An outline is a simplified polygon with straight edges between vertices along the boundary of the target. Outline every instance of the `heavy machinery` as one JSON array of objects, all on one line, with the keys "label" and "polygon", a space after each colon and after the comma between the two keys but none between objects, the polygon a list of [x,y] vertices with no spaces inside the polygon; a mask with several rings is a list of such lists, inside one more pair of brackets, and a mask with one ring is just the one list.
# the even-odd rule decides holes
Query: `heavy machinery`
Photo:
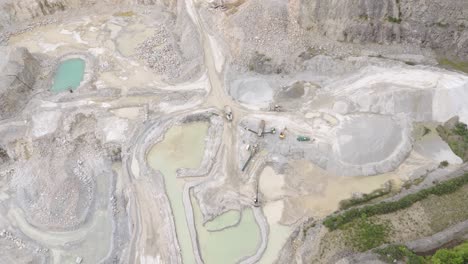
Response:
[{"label": "heavy machinery", "polygon": [[297,141],[304,142],[310,141],[311,140],[310,137],[300,135],[297,137]]},{"label": "heavy machinery", "polygon": [[228,105],[224,106],[224,111],[225,117],[230,123],[233,119],[233,116],[232,111],[230,107],[231,106],[226,106]]},{"label": "heavy machinery", "polygon": [[265,128],[266,124],[265,120],[261,120],[259,124],[258,129],[256,131],[252,129],[248,128],[244,128],[247,130],[253,133],[257,134],[258,137],[263,137],[265,133],[266,134],[274,134],[276,133],[276,129],[275,128],[271,128],[269,131],[265,131]]},{"label": "heavy machinery", "polygon": [[250,154],[248,158],[244,164],[244,166],[242,168],[242,172],[244,172],[247,167],[249,163],[252,159],[253,157],[257,152],[259,147],[258,144],[256,144],[248,148],[249,152],[250,150]]},{"label": "heavy machinery", "polygon": [[285,139],[286,135],[287,134],[285,134],[287,129],[286,126],[283,130],[283,131],[280,132],[279,137],[281,140]]}]

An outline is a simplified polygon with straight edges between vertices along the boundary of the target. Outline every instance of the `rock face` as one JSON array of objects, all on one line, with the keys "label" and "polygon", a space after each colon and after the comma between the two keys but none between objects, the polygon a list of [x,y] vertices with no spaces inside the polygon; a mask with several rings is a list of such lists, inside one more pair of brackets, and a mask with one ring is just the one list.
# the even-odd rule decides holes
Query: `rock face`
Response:
[{"label": "rock face", "polygon": [[92,6],[99,3],[116,4],[139,4],[150,5],[160,3],[170,7],[175,7],[176,0],[103,0],[101,1],[97,0],[0,0],[0,31],[2,26],[18,22],[32,19],[37,17],[49,15],[61,11],[86,7],[88,6]]},{"label": "rock face", "polygon": [[39,62],[24,48],[20,48],[0,47],[0,110],[0,119],[11,118],[14,114],[19,112],[25,105],[32,91],[33,86],[36,80],[36,76],[39,70]]},{"label": "rock face", "polygon": [[463,0],[341,0],[293,0],[289,5],[295,7],[289,9],[298,10],[297,21],[302,27],[313,34],[317,32],[339,41],[362,43],[372,42],[386,44],[397,42],[414,44],[431,48],[443,53],[442,49],[454,51],[454,54],[445,54],[459,57],[463,59],[468,59],[468,2]]}]

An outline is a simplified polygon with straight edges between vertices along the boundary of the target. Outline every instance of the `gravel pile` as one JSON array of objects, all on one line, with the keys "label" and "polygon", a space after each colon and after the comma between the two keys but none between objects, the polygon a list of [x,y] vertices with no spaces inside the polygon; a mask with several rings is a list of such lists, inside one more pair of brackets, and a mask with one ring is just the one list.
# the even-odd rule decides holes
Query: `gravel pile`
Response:
[{"label": "gravel pile", "polygon": [[137,50],[138,58],[146,62],[146,65],[153,69],[153,70],[159,74],[164,75],[169,79],[174,79],[180,77],[181,75],[180,67],[183,62],[183,58],[178,51],[177,46],[174,42],[173,38],[167,29],[163,28],[158,28],[153,36],[146,40],[138,46]]}]

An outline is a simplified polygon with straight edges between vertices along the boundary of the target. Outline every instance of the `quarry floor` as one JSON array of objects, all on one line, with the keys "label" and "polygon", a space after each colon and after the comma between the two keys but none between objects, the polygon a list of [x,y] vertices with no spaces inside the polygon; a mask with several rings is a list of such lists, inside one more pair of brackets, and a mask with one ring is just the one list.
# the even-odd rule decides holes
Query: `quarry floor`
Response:
[{"label": "quarry floor", "polygon": [[[35,92],[24,110],[14,118],[0,121],[0,133],[17,159],[0,166],[0,238],[0,251],[15,263],[73,263],[79,257],[85,263],[99,263],[118,259],[122,263],[208,263],[274,263],[288,238],[301,223],[312,218],[318,220],[337,210],[340,201],[380,188],[390,181],[396,190],[406,181],[424,177],[435,171],[451,172],[460,167],[462,161],[437,134],[434,126],[456,115],[468,123],[468,108],[464,100],[468,94],[468,75],[424,65],[410,66],[401,61],[362,56],[342,58],[320,55],[310,59],[304,72],[265,75],[249,71],[240,71],[229,65],[230,54],[223,46],[221,36],[210,28],[191,0],[186,0],[184,8],[197,36],[184,36],[200,43],[201,58],[181,62],[180,72],[173,72],[177,59],[164,61],[157,69],[171,69],[171,74],[160,74],[148,66],[142,44],[156,34],[159,27],[171,28],[170,16],[160,7],[131,7],[97,13],[57,14],[57,21],[11,36],[7,46],[25,47],[41,61],[42,70],[35,85]],[[85,78],[75,92],[50,92],[57,64],[70,56],[78,56],[86,61]],[[261,120],[265,120],[267,132],[274,127],[278,133],[259,136],[249,130],[258,131]],[[248,148],[256,144],[259,149],[244,171],[240,170],[250,155]],[[234,120],[229,122],[223,113],[226,105],[232,109]],[[190,50],[189,41],[176,44],[180,50]],[[156,46],[173,45],[164,35]],[[450,161],[449,167],[441,170],[437,165],[444,160]],[[283,106],[280,112],[270,110],[275,103]],[[299,142],[297,136],[309,136],[311,141]],[[418,132],[422,126],[430,128],[428,135]],[[279,139],[279,132],[285,132],[286,139]],[[115,151],[120,152],[119,158],[112,158]],[[63,209],[69,213],[57,218]],[[258,194],[260,205],[253,203]]]}]

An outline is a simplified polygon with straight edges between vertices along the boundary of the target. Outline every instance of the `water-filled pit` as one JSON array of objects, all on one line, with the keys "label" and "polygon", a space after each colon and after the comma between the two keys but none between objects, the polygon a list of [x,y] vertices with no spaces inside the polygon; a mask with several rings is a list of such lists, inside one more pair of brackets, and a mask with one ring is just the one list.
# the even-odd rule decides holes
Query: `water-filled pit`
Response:
[{"label": "water-filled pit", "polygon": [[[174,126],[167,131],[163,140],[152,147],[148,153],[147,160],[152,169],[158,170],[163,174],[167,194],[169,198],[175,221],[177,237],[182,253],[183,263],[196,263],[186,216],[183,199],[184,184],[190,180],[176,178],[176,170],[180,168],[198,168],[203,158],[208,124],[203,122],[196,122],[187,124]],[[233,211],[223,215],[218,219],[214,219],[208,226],[204,226],[202,215],[197,201],[192,196],[191,201],[193,207],[195,224],[201,255],[206,264],[227,263],[235,263],[243,258],[254,254],[260,240],[260,233],[251,209],[243,209],[239,223],[235,224],[239,215]],[[228,227],[220,231],[210,231],[218,227]]]},{"label": "water-filled pit", "polygon": [[78,58],[71,58],[73,59],[68,59],[60,63],[54,77],[53,85],[52,86],[51,91],[56,93],[68,90],[74,90],[78,88],[83,80],[85,68],[85,60]]}]

